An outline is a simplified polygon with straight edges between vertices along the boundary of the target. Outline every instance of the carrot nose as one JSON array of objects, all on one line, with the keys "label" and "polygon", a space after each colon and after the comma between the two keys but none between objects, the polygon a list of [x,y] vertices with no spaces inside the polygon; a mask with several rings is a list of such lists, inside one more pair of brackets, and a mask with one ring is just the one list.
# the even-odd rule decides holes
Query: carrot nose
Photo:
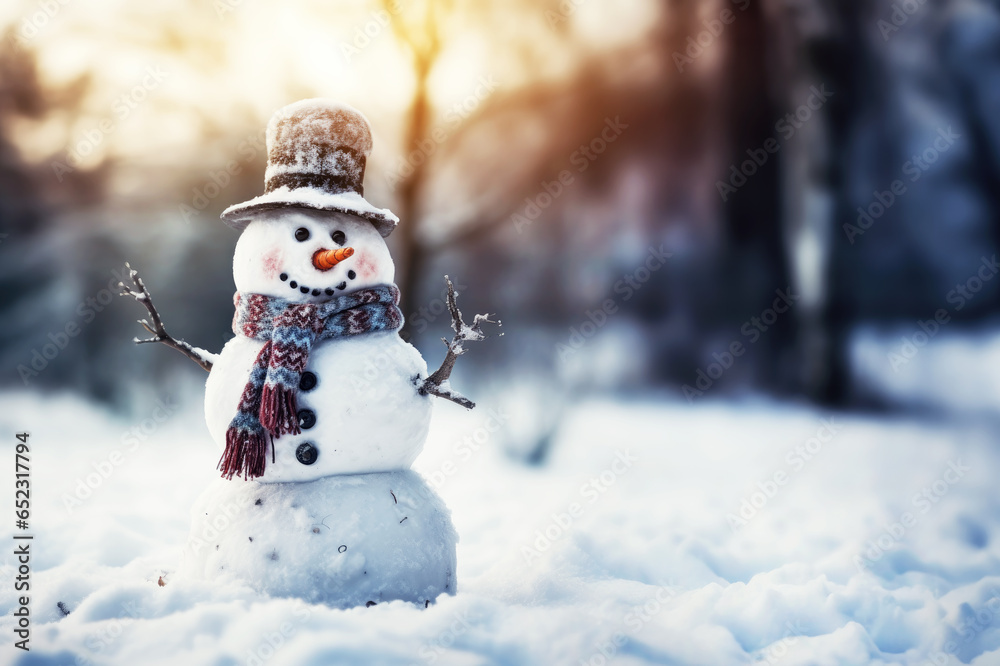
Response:
[{"label": "carrot nose", "polygon": [[340,262],[350,257],[354,254],[354,249],[349,247],[332,250],[319,250],[313,255],[312,260],[313,265],[319,270],[324,271],[331,269]]}]

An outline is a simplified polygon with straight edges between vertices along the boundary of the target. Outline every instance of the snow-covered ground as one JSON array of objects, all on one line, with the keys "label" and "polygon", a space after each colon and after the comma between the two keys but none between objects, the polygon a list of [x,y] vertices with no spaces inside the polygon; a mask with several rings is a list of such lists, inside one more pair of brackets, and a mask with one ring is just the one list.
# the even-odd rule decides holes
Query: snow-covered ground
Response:
[{"label": "snow-covered ground", "polygon": [[13,513],[13,432],[28,429],[32,448],[32,650],[27,655],[13,648],[13,515],[5,519],[0,564],[0,664],[226,664],[707,664],[1000,664],[1000,450],[994,424],[986,421],[879,420],[764,402],[682,404],[663,400],[592,400],[570,408],[545,465],[533,468],[504,456],[501,444],[514,416],[492,408],[487,399],[472,413],[447,404],[437,404],[429,444],[415,465],[451,507],[459,541],[458,594],[423,609],[400,601],[344,611],[287,599],[262,598],[243,586],[215,587],[183,580],[174,573],[189,526],[189,508],[215,473],[218,452],[210,442],[198,403],[149,402],[146,413],[130,423],[76,399],[18,393],[0,394],[0,432],[7,440],[0,505]]}]

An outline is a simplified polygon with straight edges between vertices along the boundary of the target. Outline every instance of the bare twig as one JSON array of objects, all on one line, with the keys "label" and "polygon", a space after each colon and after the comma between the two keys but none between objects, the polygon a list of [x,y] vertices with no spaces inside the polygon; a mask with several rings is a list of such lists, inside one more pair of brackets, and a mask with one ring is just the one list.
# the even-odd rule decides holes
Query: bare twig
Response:
[{"label": "bare twig", "polygon": [[152,324],[144,318],[137,321],[155,337],[144,339],[134,338],[133,341],[137,344],[161,342],[178,351],[197,363],[207,371],[211,371],[215,356],[204,350],[197,348],[182,340],[175,339],[166,332],[159,314],[152,303],[151,297],[137,271],[126,262],[126,267],[134,284],[134,289],[119,281],[122,296],[133,298],[144,306],[149,313]]},{"label": "bare twig", "polygon": [[442,338],[447,348],[446,356],[439,368],[419,384],[417,391],[423,395],[432,395],[450,400],[469,409],[475,408],[475,403],[450,388],[449,379],[457,358],[466,351],[463,343],[482,340],[486,337],[481,327],[483,323],[500,323],[489,318],[489,314],[475,314],[472,326],[465,323],[457,306],[455,290],[449,276],[445,275],[448,290],[447,303],[452,319],[452,328],[456,331],[452,341]]}]

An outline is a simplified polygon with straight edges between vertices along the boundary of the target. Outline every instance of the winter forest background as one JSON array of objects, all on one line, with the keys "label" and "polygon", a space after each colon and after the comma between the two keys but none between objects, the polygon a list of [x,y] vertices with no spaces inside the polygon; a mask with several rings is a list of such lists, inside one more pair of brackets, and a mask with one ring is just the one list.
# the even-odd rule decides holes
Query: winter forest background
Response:
[{"label": "winter forest background", "polygon": [[[297,3],[288,8],[220,3],[170,3],[151,9],[122,6],[10,5],[2,56],[3,226],[3,381],[11,387],[69,388],[121,407],[136,395],[132,381],[200,374],[164,349],[135,350],[121,341],[133,331],[134,308],[102,293],[126,257],[144,272],[173,330],[203,347],[217,350],[230,334],[232,233],[217,221],[222,208],[260,192],[265,161],[263,127],[272,110],[292,99],[324,95],[346,100],[369,114],[378,135],[365,190],[407,221],[391,239],[411,333],[431,350],[446,326],[439,303],[445,271],[467,287],[463,305],[502,313],[509,335],[462,361],[466,381],[495,383],[514,393],[538,385],[555,404],[586,393],[656,387],[677,395],[696,380],[732,341],[748,342],[746,352],[708,390],[715,395],[755,389],[835,405],[880,404],[889,397],[861,377],[848,356],[856,332],[894,328],[921,341],[919,323],[945,308],[949,333],[987,328],[997,306],[995,282],[957,295],[995,249],[1000,128],[995,5],[987,2],[919,2],[900,11],[875,3],[680,2],[465,4]],[[33,356],[72,320],[81,326],[70,347],[55,360]],[[741,330],[770,307],[780,289],[798,297],[788,312]]]},{"label": "winter forest background", "polygon": [[[416,620],[399,607],[380,619],[418,628],[385,647],[379,615],[317,611],[272,663],[350,661],[490,663],[845,663],[1000,663],[1000,570],[996,427],[1000,404],[1000,279],[1000,4],[992,0],[668,0],[348,1],[176,0],[148,3],[25,0],[0,7],[0,380],[4,430],[64,428],[68,439],[48,445],[62,476],[38,491],[53,505],[51,526],[101,524],[146,490],[123,474],[107,479],[105,500],[67,514],[63,494],[161,400],[174,401],[180,413],[150,437],[189,439],[212,452],[198,411],[204,372],[167,348],[135,347],[137,305],[113,295],[125,260],[141,271],[171,334],[215,352],[231,337],[233,232],[217,219],[223,208],[262,192],[266,118],[284,103],[317,95],[347,102],[366,113],[376,133],[364,196],[402,219],[390,240],[410,338],[435,368],[448,330],[443,274],[456,281],[465,312],[496,312],[504,326],[459,361],[453,383],[481,404],[480,416],[443,404],[419,469],[432,476],[488,413],[504,415],[479,456],[440,491],[455,512],[468,591]],[[504,538],[527,545],[549,519],[543,495],[608,466],[594,451],[630,445],[645,453],[644,476],[618,488],[538,565],[512,545],[512,561],[530,577],[490,558]],[[68,592],[68,574],[51,573],[50,585],[84,610],[63,620],[51,606],[51,663],[126,663],[158,634],[150,627],[102,650],[78,647],[120,615],[118,596],[92,601],[121,577],[92,575]],[[739,507],[830,417],[845,429],[829,462],[804,469],[798,488],[767,496],[770,517],[752,522]],[[137,575],[174,531],[128,523],[140,543],[124,558],[63,535],[46,563],[55,572],[76,552],[75,571],[115,566]],[[910,495],[945,474],[958,455],[974,468],[918,526],[880,546],[878,540],[908,508],[922,514]],[[663,608],[608,653],[599,636],[651,597]],[[239,643],[211,649],[185,646],[192,663],[245,663]],[[181,464],[165,443],[128,474]],[[483,617],[444,645],[443,634],[463,608]],[[180,536],[196,486],[191,482],[168,521]],[[174,599],[142,616],[162,621],[191,603]],[[247,616],[283,612],[271,604],[241,608]]]}]

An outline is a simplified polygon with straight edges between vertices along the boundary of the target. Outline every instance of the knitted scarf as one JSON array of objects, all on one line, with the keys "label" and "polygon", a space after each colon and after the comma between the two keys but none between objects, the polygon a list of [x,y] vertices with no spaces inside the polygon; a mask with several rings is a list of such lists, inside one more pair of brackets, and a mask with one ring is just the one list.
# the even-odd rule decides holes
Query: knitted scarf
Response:
[{"label": "knitted scarf", "polygon": [[235,294],[234,333],[265,343],[256,358],[240,400],[237,413],[230,423],[226,435],[226,447],[218,466],[224,478],[242,475],[247,479],[263,476],[265,466],[266,436],[275,437],[285,433],[299,434],[296,397],[301,375],[306,368],[310,351],[315,341],[379,331],[396,331],[402,326],[403,316],[398,306],[400,294],[396,285],[384,285],[348,293],[322,303],[297,303],[281,298],[257,294]]}]

